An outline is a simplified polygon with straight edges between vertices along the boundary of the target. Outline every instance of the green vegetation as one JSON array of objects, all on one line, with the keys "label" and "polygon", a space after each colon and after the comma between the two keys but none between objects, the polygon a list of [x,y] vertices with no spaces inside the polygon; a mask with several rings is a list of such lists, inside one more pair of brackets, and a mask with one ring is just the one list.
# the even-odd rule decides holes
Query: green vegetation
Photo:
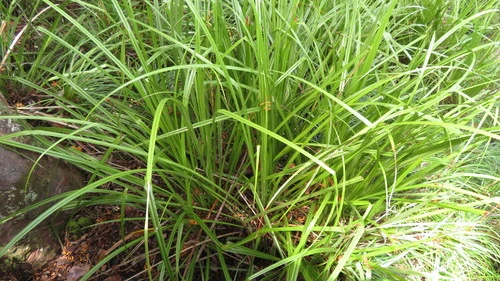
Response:
[{"label": "green vegetation", "polygon": [[86,217],[81,217],[77,219],[73,219],[68,222],[66,227],[68,232],[69,233],[78,237],[79,237],[84,233],[87,231],[89,226],[92,225],[92,221],[90,218]]},{"label": "green vegetation", "polygon": [[[9,247],[55,211],[102,204],[120,207],[122,224],[129,219],[143,219],[144,235],[127,241],[91,270],[84,279],[93,276],[101,264],[137,245],[143,245],[145,270],[150,280],[497,280],[500,260],[499,212],[500,200],[500,103],[498,66],[499,12],[496,1],[375,0],[371,1],[177,1],[140,0],[40,1],[28,4],[15,0],[0,11],[8,24],[2,35],[1,54],[21,34],[12,52],[6,57],[2,72],[3,88],[16,97],[36,93],[39,97],[31,110],[17,117],[34,123],[34,129],[0,137],[0,145],[25,149],[63,159],[89,174],[88,185],[50,201],[51,206],[10,242]],[[11,139],[23,135],[36,136],[41,146],[25,145]],[[146,217],[126,218],[125,207],[143,209]]]}]

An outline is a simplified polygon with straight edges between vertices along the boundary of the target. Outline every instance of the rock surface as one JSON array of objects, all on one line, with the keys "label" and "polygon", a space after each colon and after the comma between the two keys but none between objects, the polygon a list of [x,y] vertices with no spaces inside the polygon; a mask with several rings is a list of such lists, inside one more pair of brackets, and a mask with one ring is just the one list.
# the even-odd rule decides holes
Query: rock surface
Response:
[{"label": "rock surface", "polygon": [[[0,248],[7,243],[34,218],[46,209],[47,205],[27,213],[17,215],[7,220],[7,217],[22,209],[35,203],[61,193],[75,189],[83,186],[83,178],[80,173],[73,168],[58,160],[47,156],[42,157],[38,162],[39,154],[31,152],[18,150],[0,144],[0,198],[4,201],[0,205]],[[55,219],[51,217],[50,221],[43,222],[40,226],[30,233],[19,243],[9,251],[9,255],[17,260],[28,262],[36,267],[42,265],[52,257],[58,244],[51,223]],[[5,118],[0,118],[0,137],[29,128],[26,124],[21,121]],[[0,116],[11,116],[15,113],[10,110],[6,101],[0,92]],[[35,141],[24,137],[23,139],[13,139],[18,142],[29,143]],[[60,226],[64,226],[64,221],[57,217]]]}]

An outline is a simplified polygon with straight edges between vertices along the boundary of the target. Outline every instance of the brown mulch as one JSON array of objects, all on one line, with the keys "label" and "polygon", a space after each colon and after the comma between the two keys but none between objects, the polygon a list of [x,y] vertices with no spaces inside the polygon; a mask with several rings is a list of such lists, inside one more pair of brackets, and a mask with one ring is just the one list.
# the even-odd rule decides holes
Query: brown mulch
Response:
[{"label": "brown mulch", "polygon": [[[124,229],[125,236],[120,233],[121,229],[120,222],[108,222],[120,219],[120,211],[116,208],[106,206],[101,207],[92,207],[93,210],[85,209],[76,214],[86,216],[92,211],[100,214],[94,218],[96,224],[90,227],[86,233],[78,237],[68,233],[63,233],[63,247],[60,255],[40,269],[35,271],[32,280],[41,281],[77,281],[106,256],[133,239],[143,235],[143,224],[140,220],[134,221],[126,221]],[[148,278],[144,272],[144,259],[139,257],[144,257],[144,251],[143,247],[133,247],[132,249],[128,249],[106,263],[95,272],[89,280],[102,281],[121,281],[133,277],[133,280],[144,280]],[[131,208],[127,208],[124,215],[128,218],[139,218],[144,215],[143,211]],[[132,256],[135,260],[131,262]]]}]

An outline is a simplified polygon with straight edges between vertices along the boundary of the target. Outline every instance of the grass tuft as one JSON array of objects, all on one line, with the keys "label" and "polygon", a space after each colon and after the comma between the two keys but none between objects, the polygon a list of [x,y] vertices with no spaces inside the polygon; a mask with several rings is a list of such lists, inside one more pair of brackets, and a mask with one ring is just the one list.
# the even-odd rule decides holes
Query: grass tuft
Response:
[{"label": "grass tuft", "polygon": [[[134,246],[143,244],[144,279],[154,280],[478,280],[497,279],[500,251],[498,218],[499,194],[499,131],[498,14],[494,1],[157,1],[56,1],[44,0],[29,4],[17,0],[0,6],[7,27],[1,32],[2,90],[12,101],[36,92],[37,97],[30,106],[38,108],[29,112],[19,109],[21,115],[0,117],[23,119],[39,124],[32,129],[0,137],[1,145],[35,151],[67,161],[90,175],[86,187],[63,195],[0,251],[0,256],[43,220],[61,208],[101,205],[138,208],[144,211],[142,236],[114,250],[82,278],[87,281],[105,263]],[[32,135],[41,140],[38,146],[13,142],[13,137]]]}]

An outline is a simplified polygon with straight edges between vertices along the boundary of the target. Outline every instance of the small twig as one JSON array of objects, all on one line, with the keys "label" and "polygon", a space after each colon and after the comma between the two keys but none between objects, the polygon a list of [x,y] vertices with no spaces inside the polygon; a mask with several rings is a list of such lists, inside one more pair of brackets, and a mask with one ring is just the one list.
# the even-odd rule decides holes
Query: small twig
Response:
[{"label": "small twig", "polygon": [[0,35],[2,35],[4,30],[5,30],[5,28],[7,24],[7,22],[3,20],[2,21],[0,25]]},{"label": "small twig", "polygon": [[[136,237],[144,234],[144,229],[139,229],[141,230],[134,231],[125,236],[125,237],[117,242],[105,251],[99,255],[98,260],[101,260],[112,252],[120,246],[132,238],[134,238]],[[156,231],[152,228],[151,227],[148,231],[148,233],[153,233]]]}]

